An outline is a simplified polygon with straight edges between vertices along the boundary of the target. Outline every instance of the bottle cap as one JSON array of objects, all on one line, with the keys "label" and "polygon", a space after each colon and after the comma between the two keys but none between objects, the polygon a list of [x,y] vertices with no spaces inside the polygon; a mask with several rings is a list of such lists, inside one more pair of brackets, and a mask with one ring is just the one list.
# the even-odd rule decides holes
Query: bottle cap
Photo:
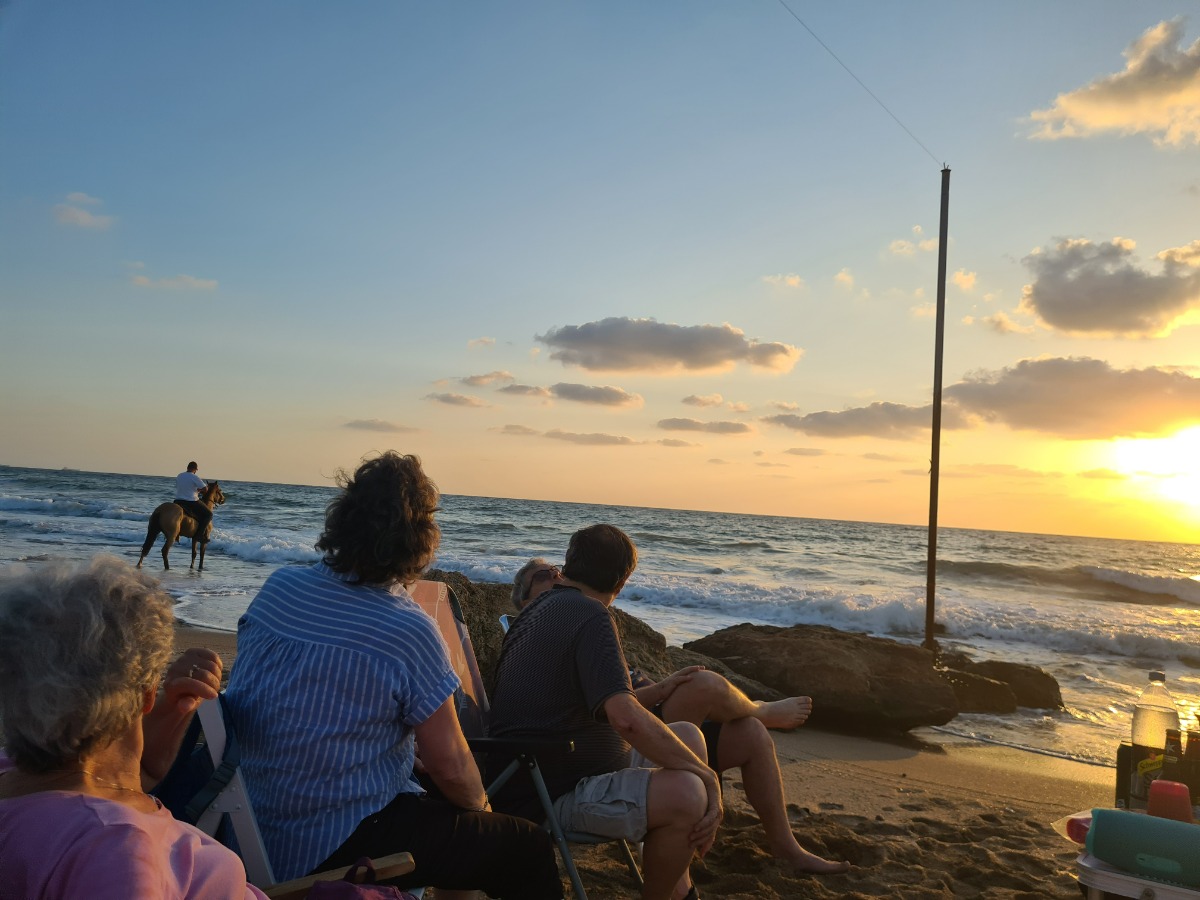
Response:
[{"label": "bottle cap", "polygon": [[1152,671],[1148,674],[1151,681],[1158,681],[1165,682],[1166,676],[1164,672],[1160,671]]}]

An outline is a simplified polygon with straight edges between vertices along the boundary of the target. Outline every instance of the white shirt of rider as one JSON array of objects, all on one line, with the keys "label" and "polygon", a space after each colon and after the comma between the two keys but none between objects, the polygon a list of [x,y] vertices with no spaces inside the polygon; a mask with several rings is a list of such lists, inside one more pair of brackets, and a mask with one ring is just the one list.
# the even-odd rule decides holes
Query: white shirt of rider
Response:
[{"label": "white shirt of rider", "polygon": [[175,499],[194,501],[198,499],[199,495],[207,486],[206,482],[193,472],[185,471],[177,476],[175,491]]}]

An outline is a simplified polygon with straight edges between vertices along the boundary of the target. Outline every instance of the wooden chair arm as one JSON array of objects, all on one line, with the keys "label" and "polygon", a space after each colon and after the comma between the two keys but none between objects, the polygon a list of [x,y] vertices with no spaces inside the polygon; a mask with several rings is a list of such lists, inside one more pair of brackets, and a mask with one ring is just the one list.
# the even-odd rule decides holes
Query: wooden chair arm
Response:
[{"label": "wooden chair arm", "polygon": [[[342,880],[352,867],[343,869],[332,870],[302,877],[264,889],[264,893],[273,900],[303,900],[314,883],[321,881]],[[394,878],[412,871],[416,867],[412,855],[406,852],[401,852],[378,859],[374,862],[377,879],[381,881],[387,879]]]}]

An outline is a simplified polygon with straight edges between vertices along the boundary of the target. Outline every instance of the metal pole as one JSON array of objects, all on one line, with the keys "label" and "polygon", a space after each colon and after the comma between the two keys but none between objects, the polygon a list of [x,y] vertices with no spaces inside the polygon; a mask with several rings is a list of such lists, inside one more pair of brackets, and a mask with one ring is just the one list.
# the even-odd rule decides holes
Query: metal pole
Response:
[{"label": "metal pole", "polygon": [[936,323],[934,381],[932,412],[932,430],[927,570],[925,636],[923,646],[935,652],[939,649],[934,636],[938,511],[938,492],[940,468],[940,434],[941,428],[946,269],[947,265],[948,221],[950,170],[948,166],[943,166],[942,173]]}]

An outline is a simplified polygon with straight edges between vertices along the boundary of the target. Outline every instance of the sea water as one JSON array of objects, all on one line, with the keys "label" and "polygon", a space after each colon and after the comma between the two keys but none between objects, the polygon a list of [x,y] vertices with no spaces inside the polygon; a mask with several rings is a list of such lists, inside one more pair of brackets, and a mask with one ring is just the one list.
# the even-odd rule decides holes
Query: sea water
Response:
[{"label": "sea water", "polygon": [[[1063,711],[1020,710],[1009,716],[962,715],[935,734],[989,741],[1110,765],[1118,742],[1129,738],[1132,707],[1150,669],[1165,669],[1185,727],[1193,727],[1200,696],[1200,546],[944,528],[939,530],[936,605],[941,645],[974,655],[1039,665],[1059,680],[1067,708]],[[448,495],[441,501],[442,544],[435,565],[479,581],[510,582],[514,571],[533,554],[560,563],[571,532],[587,524],[610,521],[627,531],[639,548],[639,567],[616,603],[679,644],[740,622],[780,625],[815,623],[919,644],[925,621],[926,531],[925,527]],[[221,481],[229,501],[217,510],[204,573],[189,569],[190,541],[173,549],[171,571],[161,572],[161,537],[146,562],[177,600],[176,614],[182,621],[230,631],[270,571],[280,566],[312,563],[325,508],[334,488]],[[136,562],[151,510],[172,496],[174,478],[43,470],[0,466],[0,565],[112,553]]]}]

